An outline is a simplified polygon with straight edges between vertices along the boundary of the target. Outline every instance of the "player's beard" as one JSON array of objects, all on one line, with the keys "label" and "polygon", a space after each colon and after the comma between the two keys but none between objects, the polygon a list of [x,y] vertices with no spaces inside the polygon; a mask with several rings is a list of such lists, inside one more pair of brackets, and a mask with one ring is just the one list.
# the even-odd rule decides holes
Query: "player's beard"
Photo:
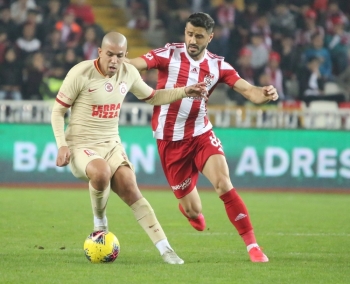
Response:
[{"label": "player's beard", "polygon": [[[198,58],[202,53],[205,50],[206,46],[190,45],[186,45],[187,51],[191,58],[195,59],[199,59]],[[190,51],[190,47],[196,47],[196,49],[192,51]]]}]

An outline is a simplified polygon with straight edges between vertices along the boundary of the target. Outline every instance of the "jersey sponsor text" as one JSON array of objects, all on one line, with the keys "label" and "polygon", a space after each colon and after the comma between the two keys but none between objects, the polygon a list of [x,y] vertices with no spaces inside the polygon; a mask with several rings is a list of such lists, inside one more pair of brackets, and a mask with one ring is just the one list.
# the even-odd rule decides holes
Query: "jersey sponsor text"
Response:
[{"label": "jersey sponsor text", "polygon": [[120,103],[118,104],[114,104],[96,105],[92,105],[92,115],[93,117],[106,118],[114,118],[118,117],[121,105]]}]

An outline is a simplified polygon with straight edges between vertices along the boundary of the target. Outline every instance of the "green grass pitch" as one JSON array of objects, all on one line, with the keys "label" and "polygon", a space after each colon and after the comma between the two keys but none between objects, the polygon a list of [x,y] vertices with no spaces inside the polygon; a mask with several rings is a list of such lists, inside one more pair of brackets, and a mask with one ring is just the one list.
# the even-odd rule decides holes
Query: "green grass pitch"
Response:
[{"label": "green grass pitch", "polygon": [[350,195],[341,194],[266,193],[240,192],[248,207],[259,243],[270,259],[270,263],[250,263],[244,244],[229,222],[221,201],[214,192],[200,191],[207,228],[203,233],[195,231],[177,209],[177,202],[170,191],[142,191],[152,205],[163,227],[172,246],[185,261],[184,265],[176,266],[163,263],[159,253],[135,220],[131,211],[115,194],[111,195],[107,210],[110,231],[116,234],[121,244],[121,251],[117,260],[111,264],[90,264],[84,256],[83,243],[86,237],[92,230],[92,216],[88,190],[52,190],[4,189],[0,190],[0,244],[0,283],[36,283],[94,283],[140,283],[144,284],[163,283],[170,284],[211,283],[350,283]]}]

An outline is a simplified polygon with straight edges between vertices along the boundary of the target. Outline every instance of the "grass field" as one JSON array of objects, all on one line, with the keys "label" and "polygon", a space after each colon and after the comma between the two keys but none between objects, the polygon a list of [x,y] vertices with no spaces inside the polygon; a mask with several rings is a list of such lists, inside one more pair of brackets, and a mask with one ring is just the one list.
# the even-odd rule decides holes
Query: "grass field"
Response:
[{"label": "grass field", "polygon": [[350,283],[350,195],[289,193],[264,193],[240,192],[248,207],[259,243],[270,258],[270,263],[250,263],[244,244],[229,222],[220,199],[212,192],[201,192],[203,211],[207,221],[207,230],[200,232],[195,231],[177,209],[177,203],[171,192],[143,191],[144,195],[152,204],[172,246],[185,261],[184,265],[178,266],[168,265],[163,262],[156,249],[137,223],[128,207],[112,194],[108,206],[109,229],[118,236],[121,246],[121,252],[117,260],[111,264],[91,264],[86,259],[82,248],[85,237],[92,231],[92,220],[88,190],[60,190],[0,189],[0,241],[2,245],[0,252],[0,283],[95,283],[140,283],[144,284],[163,283],[209,283]]}]

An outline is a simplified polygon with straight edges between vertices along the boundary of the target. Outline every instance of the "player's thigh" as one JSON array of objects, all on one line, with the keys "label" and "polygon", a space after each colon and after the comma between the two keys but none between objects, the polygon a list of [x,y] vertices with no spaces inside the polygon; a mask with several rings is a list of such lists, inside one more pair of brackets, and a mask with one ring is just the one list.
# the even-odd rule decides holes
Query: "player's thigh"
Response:
[{"label": "player's thigh", "polygon": [[87,181],[89,181],[89,177],[87,174],[87,165],[93,161],[103,159],[103,158],[96,150],[91,147],[92,148],[72,148],[71,151],[70,168],[73,175],[77,178]]},{"label": "player's thigh", "polygon": [[219,194],[222,194],[221,190],[225,192],[233,187],[232,186],[229,176],[229,170],[225,156],[223,148],[219,139],[218,139],[213,131],[210,131],[200,136],[197,142],[198,145],[195,160],[196,166],[211,183]]},{"label": "player's thigh", "polygon": [[108,152],[105,157],[105,159],[110,167],[111,171],[111,175],[113,176],[114,174],[120,166],[128,166],[134,172],[134,168],[127,155],[124,148],[120,142],[113,142]]},{"label": "player's thigh", "polygon": [[129,160],[122,145],[118,141],[108,154],[106,158],[107,161],[112,173],[111,184],[111,188],[114,192],[118,194],[123,201],[129,205],[133,204],[135,202],[142,197],[142,196],[136,182],[136,177],[134,172],[134,168],[132,164]]},{"label": "player's thigh", "polygon": [[157,142],[160,159],[165,176],[177,199],[182,198],[191,192],[196,185],[198,178],[198,171],[194,163],[194,152],[190,141],[168,141],[158,140]]}]

